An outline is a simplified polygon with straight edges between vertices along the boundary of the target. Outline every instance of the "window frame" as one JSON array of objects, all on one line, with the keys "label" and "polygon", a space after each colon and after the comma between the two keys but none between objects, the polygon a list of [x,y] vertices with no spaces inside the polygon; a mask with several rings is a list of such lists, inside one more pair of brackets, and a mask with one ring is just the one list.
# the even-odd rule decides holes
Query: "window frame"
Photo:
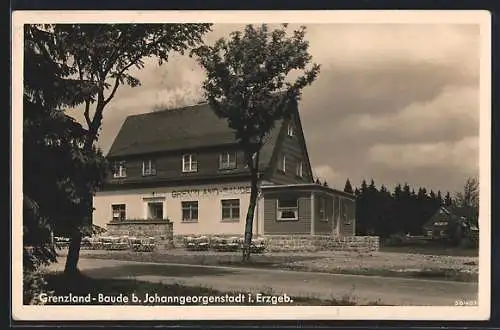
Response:
[{"label": "window frame", "polygon": [[[221,221],[224,222],[238,222],[240,221],[241,213],[241,206],[240,199],[222,199],[221,202]],[[224,211],[225,207],[229,209],[230,217],[228,218],[224,218]],[[226,206],[224,205],[225,201],[226,203],[237,202],[237,207],[233,205]],[[236,218],[233,213],[233,212],[236,208],[238,211],[238,215]]]},{"label": "window frame", "polygon": [[[120,222],[126,220],[126,204],[120,203],[122,204],[111,204],[112,217],[112,221]],[[116,219],[115,217],[115,213],[119,213],[119,215]],[[115,212],[115,207],[119,207],[120,209],[116,211]],[[123,207],[123,210],[120,208]]]},{"label": "window frame", "polygon": [[[219,154],[219,170],[227,170],[236,169],[237,167],[237,154],[238,153],[229,151],[227,152],[223,152]],[[233,156],[235,161],[231,161],[231,156]],[[226,164],[225,165],[225,166],[222,165]]]},{"label": "window frame", "polygon": [[123,178],[127,177],[126,168],[126,162],[124,161],[118,161],[114,163],[113,168],[113,178]]},{"label": "window frame", "polygon": [[[297,197],[284,197],[280,198],[276,198],[276,220],[279,221],[299,221],[299,198]],[[286,201],[290,201],[295,199],[296,205],[292,207],[290,206],[282,206],[281,207],[280,202]],[[282,213],[287,211],[290,212],[290,211],[295,213],[293,218],[289,217],[284,217],[283,218]]]},{"label": "window frame", "polygon": [[286,154],[282,154],[281,157],[279,164],[279,168],[278,168],[280,172],[285,173],[286,173]]},{"label": "window frame", "polygon": [[[328,222],[329,220],[329,218],[327,214],[327,199],[324,197],[319,197],[318,200],[318,212],[319,218],[318,216],[319,221],[324,222]],[[322,212],[320,211],[323,211],[323,214],[321,214]]]},{"label": "window frame", "polygon": [[151,216],[148,216],[149,219],[154,220],[161,220],[163,219],[165,214],[164,213],[164,203],[161,201],[151,201],[147,202],[148,211],[148,215],[150,214],[151,208],[150,210],[151,204],[155,204],[155,206],[161,205],[161,213],[162,217],[159,218]]},{"label": "window frame", "polygon": [[[157,173],[156,160],[152,159],[147,159],[149,160],[143,160],[142,163],[142,176],[155,176]],[[149,171],[145,171],[148,167]],[[147,164],[148,166],[145,165]]]},{"label": "window frame", "polygon": [[[199,220],[199,202],[197,201],[182,201],[181,204],[181,222],[184,223],[197,223]],[[186,208],[189,209],[190,215],[189,219],[184,218],[184,212]],[[196,210],[196,218],[193,217],[193,210]],[[194,205],[197,207],[192,207]]]},{"label": "window frame", "polygon": [[303,161],[301,160],[297,160],[296,169],[296,176],[302,178],[303,178]]},{"label": "window frame", "polygon": [[[182,172],[185,173],[194,173],[198,172],[198,166],[199,164],[195,154],[191,153],[189,154],[183,154],[182,157]],[[187,163],[186,161],[186,157],[189,157],[189,161]],[[190,165],[188,166],[185,165]]]}]

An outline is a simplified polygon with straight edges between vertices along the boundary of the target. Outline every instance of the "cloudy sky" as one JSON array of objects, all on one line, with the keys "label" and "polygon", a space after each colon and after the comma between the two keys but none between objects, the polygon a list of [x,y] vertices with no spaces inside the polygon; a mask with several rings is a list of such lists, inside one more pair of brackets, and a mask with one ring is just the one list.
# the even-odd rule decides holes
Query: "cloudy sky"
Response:
[{"label": "cloudy sky", "polygon": [[[307,35],[313,60],[323,66],[316,82],[305,89],[300,104],[300,114],[312,165],[316,175],[328,181],[333,186],[342,189],[347,177],[358,187],[362,179],[373,179],[377,185],[384,184],[392,188],[397,183],[407,182],[413,187],[424,186],[428,189],[456,191],[461,189],[466,176],[478,174],[479,97],[479,26],[471,25],[349,24],[307,24]],[[202,69],[189,57],[173,56],[169,63],[159,67],[151,60],[142,71],[136,73],[143,85],[134,89],[121,87],[105,112],[100,142],[106,153],[127,115],[148,112],[159,108],[180,106],[197,102],[200,94],[200,84],[204,77]],[[242,25],[217,24],[206,37],[206,42],[210,43],[234,30],[243,29]]]}]

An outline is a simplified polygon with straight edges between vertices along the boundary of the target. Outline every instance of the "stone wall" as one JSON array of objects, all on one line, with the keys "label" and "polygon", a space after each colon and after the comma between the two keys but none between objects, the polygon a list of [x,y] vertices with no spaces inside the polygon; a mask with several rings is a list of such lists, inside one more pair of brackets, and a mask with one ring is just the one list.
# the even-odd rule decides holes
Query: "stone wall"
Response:
[{"label": "stone wall", "polygon": [[[261,237],[265,239],[268,252],[305,252],[328,251],[353,251],[365,253],[370,252],[375,252],[379,250],[379,236],[349,236],[337,237],[325,235],[264,235],[262,236],[254,235],[253,238]],[[187,235],[174,235],[173,240],[174,247],[184,247],[184,240]],[[213,235],[220,238],[243,237],[240,235]],[[213,236],[207,235],[209,238]]]},{"label": "stone wall", "polygon": [[[196,237],[205,236],[209,238],[209,239],[213,237],[224,238],[228,239],[229,238],[237,237],[242,239],[244,235],[228,234],[223,234],[221,235],[173,235],[173,246],[177,248],[181,247],[181,248],[185,246],[185,239],[188,237]],[[253,239],[254,239],[260,236],[257,235],[253,235]]]},{"label": "stone wall", "polygon": [[159,246],[168,248],[173,246],[173,223],[167,220],[126,220],[119,222],[112,222],[107,224],[107,236],[119,236],[148,237],[153,237],[156,239]]},{"label": "stone wall", "polygon": [[369,252],[375,252],[379,250],[379,237],[375,236],[345,236],[337,237],[325,235],[317,235],[313,236],[307,235],[266,235],[267,251],[272,252],[283,252],[287,251],[300,252],[333,251],[346,251]]}]

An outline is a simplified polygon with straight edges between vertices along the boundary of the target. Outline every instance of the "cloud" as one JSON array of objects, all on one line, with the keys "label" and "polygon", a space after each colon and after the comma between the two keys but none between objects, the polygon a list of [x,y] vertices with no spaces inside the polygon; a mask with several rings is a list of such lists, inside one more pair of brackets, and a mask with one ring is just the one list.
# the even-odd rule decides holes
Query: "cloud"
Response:
[{"label": "cloud", "polygon": [[478,171],[478,158],[479,146],[478,137],[468,137],[456,142],[420,143],[396,144],[376,145],[370,148],[369,153],[369,161],[383,164],[389,168],[399,168],[403,167],[408,169],[419,168],[441,168],[446,169],[459,167],[466,172],[473,173]]},{"label": "cloud", "polygon": [[479,123],[479,94],[477,88],[460,86],[447,86],[436,98],[429,100],[412,103],[395,114],[387,114],[376,116],[369,114],[364,114],[356,117],[358,128],[368,134],[390,135],[391,140],[405,139],[403,140],[438,142],[444,139],[451,140],[459,139],[465,136],[477,136]]},{"label": "cloud", "polygon": [[[454,190],[461,189],[465,175],[476,174],[478,157],[477,146],[479,110],[479,27],[474,25],[428,24],[308,24],[306,35],[314,61],[323,65],[316,81],[305,89],[300,104],[301,119],[312,165],[317,175],[337,188],[343,188],[347,176],[355,186],[364,178],[374,178],[376,183],[392,186],[396,182],[412,182],[417,185],[426,185],[430,189]],[[147,59],[145,69],[133,72],[142,82],[142,86],[135,88],[121,87],[105,112],[100,143],[104,150],[108,149],[127,115],[147,112],[162,107],[174,107],[197,101],[200,94],[200,85],[205,76],[203,71],[194,60],[186,56],[173,55],[167,63],[159,67],[154,59]],[[205,39],[209,44],[235,30],[241,30],[245,25],[217,24]],[[72,112],[81,119],[81,110]],[[290,30],[299,26],[290,25]]]},{"label": "cloud", "polygon": [[312,168],[314,169],[313,170],[313,175],[318,178],[321,180],[319,181],[324,181],[331,182],[337,178],[338,174],[333,168],[332,166],[323,164]]}]

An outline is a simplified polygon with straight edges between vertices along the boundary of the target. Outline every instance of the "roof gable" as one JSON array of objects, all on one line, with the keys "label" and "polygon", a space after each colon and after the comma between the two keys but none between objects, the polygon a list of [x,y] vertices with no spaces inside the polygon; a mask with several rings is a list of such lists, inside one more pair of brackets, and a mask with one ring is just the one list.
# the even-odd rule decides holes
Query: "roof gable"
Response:
[{"label": "roof gable", "polygon": [[278,167],[279,157],[284,148],[285,141],[288,137],[288,126],[290,122],[293,126],[297,144],[299,145],[303,164],[303,171],[307,174],[303,177],[310,180],[305,180],[313,183],[312,173],[312,169],[309,158],[308,151],[298,109],[296,104],[291,108],[292,112],[290,118],[282,122],[279,132],[276,132],[277,138],[276,146],[273,150],[271,161],[268,168],[267,175],[269,180],[273,181]]}]

